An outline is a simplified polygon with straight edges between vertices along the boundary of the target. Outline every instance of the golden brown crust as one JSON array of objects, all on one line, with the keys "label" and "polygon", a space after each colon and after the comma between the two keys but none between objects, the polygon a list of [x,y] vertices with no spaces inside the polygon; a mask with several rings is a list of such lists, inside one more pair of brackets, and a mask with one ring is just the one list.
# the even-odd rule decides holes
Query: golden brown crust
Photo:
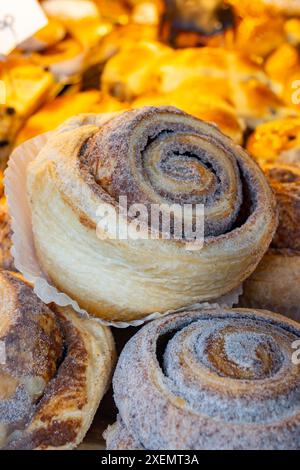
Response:
[{"label": "golden brown crust", "polygon": [[[253,160],[214,127],[171,107],[148,107],[111,116],[100,115],[80,116],[68,122],[48,142],[30,168],[28,178],[28,188],[31,199],[35,244],[40,263],[56,287],[77,301],[82,308],[95,315],[110,320],[130,320],[140,318],[157,311],[162,312],[200,301],[214,299],[238,286],[252,271],[268,246],[277,223],[274,198],[265,178]],[[149,238],[149,222],[141,217],[141,230],[146,239],[114,239],[104,234],[97,215],[99,204],[105,203],[114,211],[118,205],[118,196],[127,195],[127,204],[144,203],[147,209],[151,204],[172,203],[205,203],[205,241],[203,249],[190,251],[194,241],[187,236],[179,240],[170,232],[171,240]],[[171,172],[162,164],[155,177],[155,166],[152,159],[164,160],[165,151],[172,160]],[[126,231],[133,217],[121,215],[120,222]]]},{"label": "golden brown crust", "polygon": [[31,288],[17,275],[2,271],[0,274],[1,314],[0,340],[5,344],[6,360],[0,369],[1,376],[0,405],[0,420],[2,433],[0,447],[15,449],[70,449],[76,447],[82,440],[90,425],[99,403],[108,385],[114,358],[114,350],[113,341],[109,330],[94,322],[80,318],[70,309],[57,309],[51,310],[36,297]]}]

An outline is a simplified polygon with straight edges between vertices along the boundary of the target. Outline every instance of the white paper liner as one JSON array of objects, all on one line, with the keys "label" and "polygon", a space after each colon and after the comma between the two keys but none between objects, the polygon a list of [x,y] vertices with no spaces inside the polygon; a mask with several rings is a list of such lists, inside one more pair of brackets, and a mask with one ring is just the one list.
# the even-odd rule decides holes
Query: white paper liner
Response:
[{"label": "white paper liner", "polygon": [[[35,293],[44,303],[48,304],[52,302],[62,307],[71,306],[77,312],[82,315],[90,317],[88,312],[80,308],[77,302],[67,295],[60,291],[50,283],[40,266],[37,258],[35,250],[31,219],[31,211],[27,196],[26,183],[26,178],[28,165],[33,161],[46,142],[51,133],[47,133],[30,140],[21,145],[11,154],[5,174],[5,191],[8,203],[9,211],[11,217],[13,234],[12,239],[13,244],[12,253],[15,263],[16,268],[22,273],[26,280],[33,284]],[[175,310],[171,310],[163,313],[159,312],[155,312],[141,319],[126,322],[120,321],[109,321],[96,318],[102,325],[124,328],[131,326],[139,326],[149,321],[169,314],[187,310],[202,308],[231,307],[239,302],[237,301],[242,293],[242,286],[233,291],[215,300],[211,303],[207,302],[198,303]]]}]

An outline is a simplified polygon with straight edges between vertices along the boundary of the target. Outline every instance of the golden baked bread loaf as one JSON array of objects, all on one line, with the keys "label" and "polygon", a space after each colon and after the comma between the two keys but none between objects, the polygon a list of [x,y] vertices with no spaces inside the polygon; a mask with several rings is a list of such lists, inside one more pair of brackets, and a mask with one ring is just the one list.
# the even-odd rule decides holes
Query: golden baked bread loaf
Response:
[{"label": "golden baked bread loaf", "polygon": [[128,342],[122,352],[113,378],[114,398],[119,411],[118,422],[104,433],[109,450],[134,450],[138,449],[157,450],[274,450],[300,449],[300,406],[298,396],[300,381],[300,364],[293,361],[294,343],[299,343],[300,325],[282,316],[265,311],[245,309],[219,309],[213,310],[207,309],[167,316],[146,325]]},{"label": "golden baked bread loaf", "polygon": [[[263,174],[255,162],[241,149],[215,127],[186,114],[173,107],[147,107],[113,115],[83,115],[71,120],[53,134],[29,168],[27,181],[36,251],[43,270],[56,287],[77,301],[80,306],[94,315],[111,320],[130,320],[142,318],[151,313],[177,309],[197,302],[215,299],[236,288],[253,271],[269,245],[277,225],[275,199]],[[160,210],[163,220],[169,217],[174,203],[178,205],[168,229],[161,223],[149,225],[149,211],[153,205]],[[202,231],[198,231],[201,241],[192,230],[197,221],[195,204],[203,204],[205,208],[204,223],[204,245],[202,248]],[[182,211],[186,206],[185,230],[182,234]],[[119,235],[115,232],[114,215],[118,215]],[[100,212],[99,208],[108,210],[109,218]],[[122,196],[128,198],[122,206]],[[126,205],[129,214],[123,212]]]},{"label": "golden baked bread loaf", "polygon": [[109,329],[94,321],[81,318],[70,308],[51,310],[36,297],[31,288],[18,276],[6,271],[0,271],[0,336],[1,346],[0,385],[0,448],[11,449],[37,449],[41,450],[60,449],[73,449],[81,442],[90,426],[98,406],[108,386],[115,358],[114,343]]}]

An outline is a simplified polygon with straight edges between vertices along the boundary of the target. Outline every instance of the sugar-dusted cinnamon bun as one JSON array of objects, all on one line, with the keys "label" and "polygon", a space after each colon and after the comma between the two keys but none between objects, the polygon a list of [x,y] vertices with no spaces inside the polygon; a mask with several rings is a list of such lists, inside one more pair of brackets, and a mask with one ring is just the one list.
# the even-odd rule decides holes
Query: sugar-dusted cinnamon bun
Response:
[{"label": "sugar-dusted cinnamon bun", "polygon": [[145,326],[128,342],[120,356],[113,380],[114,396],[119,412],[118,421],[113,427],[109,427],[105,434],[108,449],[194,450],[215,449],[300,449],[300,406],[299,402],[300,366],[293,362],[293,344],[300,339],[300,327],[297,323],[266,311],[243,309],[216,309],[181,313],[156,320]]},{"label": "sugar-dusted cinnamon bun", "polygon": [[72,449],[82,441],[91,423],[100,401],[109,383],[114,360],[114,343],[109,329],[100,325],[96,321],[79,318],[72,309],[68,308],[52,311],[36,297],[31,288],[19,276],[5,271],[0,271],[0,339],[1,343],[0,386],[0,448],[13,449]]},{"label": "sugar-dusted cinnamon bun", "polygon": [[269,250],[251,277],[245,283],[243,296],[240,304],[251,306],[271,309],[277,312],[282,312],[300,321],[300,294],[299,290],[300,274],[300,165],[283,164],[279,162],[263,166],[265,173],[269,180],[277,198],[279,210],[279,225]]},{"label": "sugar-dusted cinnamon bun", "polygon": [[245,16],[249,15],[258,16],[263,13],[271,15],[275,14],[298,15],[300,14],[300,5],[298,0],[243,0],[242,2],[238,0],[228,0],[228,3],[234,6],[237,11],[240,15]]},{"label": "sugar-dusted cinnamon bun", "polygon": [[[32,221],[36,250],[43,270],[57,287],[77,301],[82,308],[105,319],[126,320],[141,318],[150,313],[176,309],[201,301],[215,299],[237,287],[254,269],[268,247],[277,224],[274,197],[263,174],[255,162],[241,149],[215,127],[186,114],[173,107],[147,107],[113,115],[84,115],[67,122],[63,128],[53,134],[28,170],[28,190],[32,212]],[[199,221],[195,214],[196,204],[204,205],[204,246]],[[151,217],[153,206],[160,212],[157,225]],[[170,212],[175,203],[175,208],[170,222]],[[199,236],[191,229],[197,227]],[[127,197],[124,205],[120,197]],[[99,208],[108,212],[99,214]]]}]

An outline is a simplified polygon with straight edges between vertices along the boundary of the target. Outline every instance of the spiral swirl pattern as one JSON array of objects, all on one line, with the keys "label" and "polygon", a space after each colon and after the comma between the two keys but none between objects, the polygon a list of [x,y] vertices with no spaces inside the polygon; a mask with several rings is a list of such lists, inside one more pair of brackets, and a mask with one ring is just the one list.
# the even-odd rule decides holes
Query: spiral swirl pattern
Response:
[{"label": "spiral swirl pattern", "polygon": [[146,108],[141,111],[137,111],[125,113],[111,121],[92,137],[84,149],[83,156],[84,162],[93,168],[94,176],[98,184],[115,199],[123,195],[127,195],[128,204],[142,203],[147,205],[168,203],[187,204],[205,204],[205,219],[206,235],[216,236],[233,228],[242,204],[242,184],[237,162],[244,157],[229,142],[224,140],[224,136],[214,128],[173,108]]},{"label": "spiral swirl pattern", "polygon": [[112,449],[129,447],[155,449],[300,449],[300,407],[299,402],[300,380],[300,366],[292,363],[292,344],[300,339],[300,328],[298,324],[265,311],[242,309],[219,310],[187,312],[155,321],[145,327],[129,341],[122,353],[114,377],[114,393],[120,415],[117,424],[106,432],[108,447]]},{"label": "spiral swirl pattern", "polygon": [[[173,107],[146,107],[113,115],[84,115],[67,122],[59,131],[54,133],[29,169],[28,186],[36,248],[44,272],[60,289],[78,302],[81,308],[105,319],[134,320],[155,312],[174,310],[204,300],[215,299],[239,286],[252,273],[271,241],[276,225],[275,199],[263,174],[251,157],[216,128]],[[121,239],[113,233],[113,215],[107,223],[109,238],[97,216],[99,206],[104,204],[117,213],[120,232],[129,234]],[[201,230],[197,232],[197,205],[204,205],[204,244]],[[132,222],[138,221],[140,228],[138,239],[131,237]],[[152,207],[158,208],[161,218],[157,224],[153,224]],[[120,209],[121,197],[126,196],[126,212]],[[139,215],[130,209],[137,206],[143,209]],[[196,234],[201,231],[200,244]],[[170,224],[166,227],[163,222],[167,220]]]}]

